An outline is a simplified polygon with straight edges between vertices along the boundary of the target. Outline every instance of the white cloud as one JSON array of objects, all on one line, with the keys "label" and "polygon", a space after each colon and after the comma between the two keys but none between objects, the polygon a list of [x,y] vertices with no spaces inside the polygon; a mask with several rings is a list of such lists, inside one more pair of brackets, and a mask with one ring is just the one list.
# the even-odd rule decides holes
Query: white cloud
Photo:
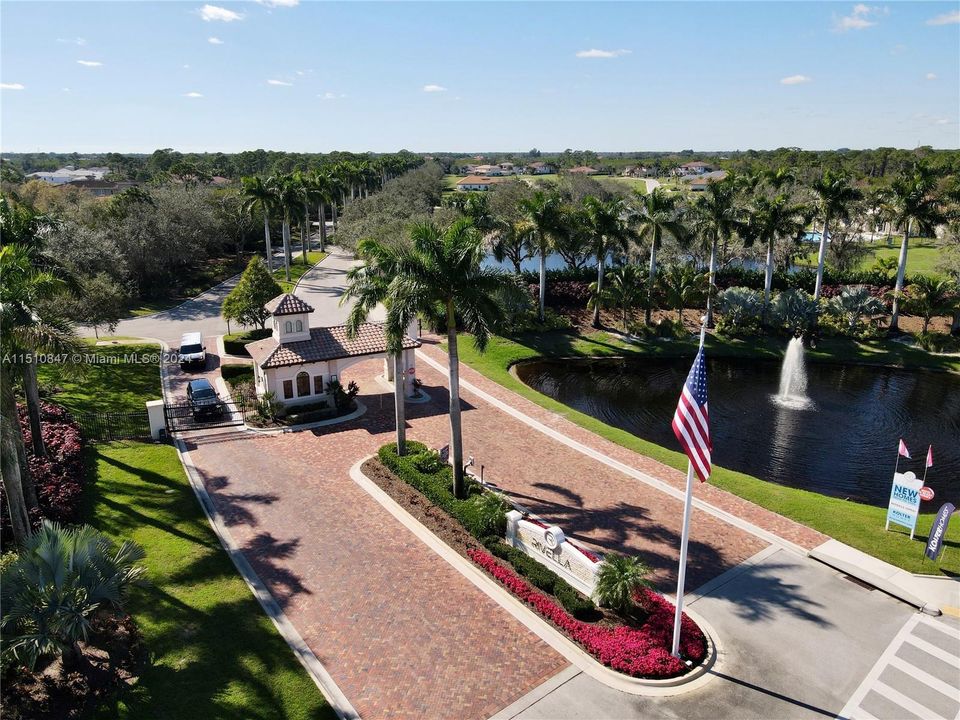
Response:
[{"label": "white cloud", "polygon": [[197,92],[189,92],[184,94],[184,97],[191,98],[200,98],[204,97],[201,93]]},{"label": "white cloud", "polygon": [[268,79],[267,82],[268,85],[277,86],[286,86],[288,87],[293,85],[293,83],[275,79]]},{"label": "white cloud", "polygon": [[57,38],[56,42],[62,44],[74,44],[80,46],[86,45],[86,39],[79,37],[75,38]]},{"label": "white cloud", "polygon": [[576,57],[581,58],[613,58],[631,54],[632,51],[627,49],[604,50],[598,49],[590,49],[576,52]]},{"label": "white cloud", "polygon": [[77,63],[84,66],[89,67],[99,67],[103,66],[103,63],[99,61],[78,60]]},{"label": "white cloud", "polygon": [[0,89],[5,90],[24,90],[25,86],[20,83],[0,83]]},{"label": "white cloud", "polygon": [[340,99],[346,97],[346,95],[341,93],[339,94],[331,92],[326,92],[317,96],[327,101]]},{"label": "white cloud", "polygon": [[935,26],[953,24],[960,24],[960,11],[954,11],[945,13],[927,20],[926,24]]},{"label": "white cloud", "polygon": [[70,88],[66,87],[63,87],[62,90],[62,92],[69,92],[71,91]]},{"label": "white cloud", "polygon": [[846,32],[850,30],[862,30],[873,26],[877,24],[877,16],[888,14],[888,9],[884,7],[874,6],[869,6],[863,3],[859,3],[854,6],[850,15],[839,17],[834,16],[834,26],[833,28],[835,32]]},{"label": "white cloud", "polygon": [[929,81],[936,80],[938,76],[934,73],[930,72],[925,75],[925,79]]},{"label": "white cloud", "polygon": [[191,66],[188,64],[184,64],[182,67],[182,69],[187,70],[189,70]]},{"label": "white cloud", "polygon": [[208,38],[208,43],[215,45],[220,45],[224,44],[224,41],[217,37],[213,36],[212,36]]},{"label": "white cloud", "polygon": [[268,7],[294,7],[299,4],[299,0],[256,0],[257,3]]},{"label": "white cloud", "polygon": [[226,22],[232,22],[244,19],[244,15],[222,7],[206,4],[197,11],[202,19],[207,22],[215,21]]},{"label": "white cloud", "polygon": [[794,75],[785,77],[780,80],[780,84],[785,85],[795,85],[804,84],[812,82],[812,78],[801,74]]},{"label": "white cloud", "polygon": [[422,87],[423,92],[429,93],[446,92],[447,88],[437,84],[427,84]]}]

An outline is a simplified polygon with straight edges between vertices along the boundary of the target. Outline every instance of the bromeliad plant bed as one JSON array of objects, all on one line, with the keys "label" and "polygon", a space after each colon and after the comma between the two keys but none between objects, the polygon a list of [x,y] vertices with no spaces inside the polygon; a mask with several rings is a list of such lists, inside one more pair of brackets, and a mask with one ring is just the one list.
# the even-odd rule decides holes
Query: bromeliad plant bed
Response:
[{"label": "bromeliad plant bed", "polygon": [[653,590],[641,589],[634,595],[636,606],[627,617],[605,608],[599,608],[548,569],[502,541],[502,525],[496,535],[488,531],[491,523],[482,521],[483,490],[476,482],[469,482],[467,499],[456,499],[452,493],[452,469],[444,463],[435,461],[436,453],[419,443],[408,442],[408,453],[400,458],[394,445],[383,446],[376,459],[369,460],[361,467],[365,475],[454,550],[470,560],[521,601],[605,666],[634,678],[664,680],[684,675],[703,662],[708,656],[707,639],[700,627],[684,613],[682,621],[680,650],[683,660],[670,655],[675,607]]}]

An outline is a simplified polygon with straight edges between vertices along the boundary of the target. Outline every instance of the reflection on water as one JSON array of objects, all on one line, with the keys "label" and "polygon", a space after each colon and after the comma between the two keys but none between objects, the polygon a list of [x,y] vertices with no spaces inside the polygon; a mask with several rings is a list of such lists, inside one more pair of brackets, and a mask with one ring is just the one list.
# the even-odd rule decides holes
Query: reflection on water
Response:
[{"label": "reflection on water", "polygon": [[[786,485],[883,506],[888,500],[898,438],[903,437],[917,459],[901,462],[901,470],[912,470],[922,477],[926,446],[933,443],[935,463],[926,481],[936,492],[936,499],[921,508],[930,512],[945,501],[960,501],[960,378],[950,374],[822,364],[807,365],[809,406],[796,408],[771,401],[778,394],[780,366],[772,362],[709,360],[709,403],[715,464]],[[645,439],[679,451],[670,424],[679,393],[689,368],[689,359],[636,361],[610,360],[564,362],[538,361],[518,365],[517,374],[524,382],[552,398]]]}]

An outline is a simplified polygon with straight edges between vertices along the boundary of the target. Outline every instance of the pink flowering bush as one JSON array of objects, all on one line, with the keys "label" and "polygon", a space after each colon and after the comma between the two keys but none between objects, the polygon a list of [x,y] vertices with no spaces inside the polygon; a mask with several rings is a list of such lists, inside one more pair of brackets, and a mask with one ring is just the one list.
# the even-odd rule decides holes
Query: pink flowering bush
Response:
[{"label": "pink flowering bush", "polygon": [[[63,407],[50,403],[41,403],[41,427],[48,456],[44,458],[35,456],[32,451],[32,437],[28,415],[24,406],[18,407],[19,418],[27,452],[27,464],[37,492],[38,507],[27,509],[32,523],[37,526],[42,518],[67,523],[74,523],[80,521],[80,503],[83,490],[84,468],[82,453],[83,444],[79,427]],[[5,496],[3,497],[0,527],[5,540],[10,538],[9,518]]]},{"label": "pink flowering bush", "polygon": [[[681,674],[687,670],[685,663],[670,654],[675,607],[664,598],[651,590],[641,589],[634,598],[648,614],[647,622],[640,628],[621,626],[612,627],[587,623],[576,619],[546,595],[534,588],[512,570],[502,564],[491,555],[483,551],[472,549],[467,552],[473,561],[492,575],[513,594],[529,605],[540,615],[550,621],[602,663],[615,670],[634,677],[653,678],[668,678]],[[706,654],[706,641],[703,632],[685,613],[681,621],[680,655],[696,663],[703,660]]]}]

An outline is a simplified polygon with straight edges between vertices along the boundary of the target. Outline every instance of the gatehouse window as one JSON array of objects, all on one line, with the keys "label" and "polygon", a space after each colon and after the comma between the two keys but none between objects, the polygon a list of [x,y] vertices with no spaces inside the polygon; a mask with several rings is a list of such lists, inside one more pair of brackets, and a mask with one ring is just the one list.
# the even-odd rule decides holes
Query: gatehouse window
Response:
[{"label": "gatehouse window", "polygon": [[293,392],[293,380],[283,380],[283,393],[284,399],[291,399],[294,397]]},{"label": "gatehouse window", "polygon": [[319,395],[324,393],[323,375],[316,375],[313,377],[314,387],[314,393]]},{"label": "gatehouse window", "polygon": [[286,321],[285,324],[285,332],[290,334],[293,330],[293,326],[291,321]]},{"label": "gatehouse window", "polygon": [[310,382],[309,373],[302,371],[296,375],[297,392],[297,396],[300,397],[306,396],[310,394]]},{"label": "gatehouse window", "polygon": [[303,331],[303,324],[302,320],[297,320],[296,323],[296,332],[299,332],[298,333]]}]

